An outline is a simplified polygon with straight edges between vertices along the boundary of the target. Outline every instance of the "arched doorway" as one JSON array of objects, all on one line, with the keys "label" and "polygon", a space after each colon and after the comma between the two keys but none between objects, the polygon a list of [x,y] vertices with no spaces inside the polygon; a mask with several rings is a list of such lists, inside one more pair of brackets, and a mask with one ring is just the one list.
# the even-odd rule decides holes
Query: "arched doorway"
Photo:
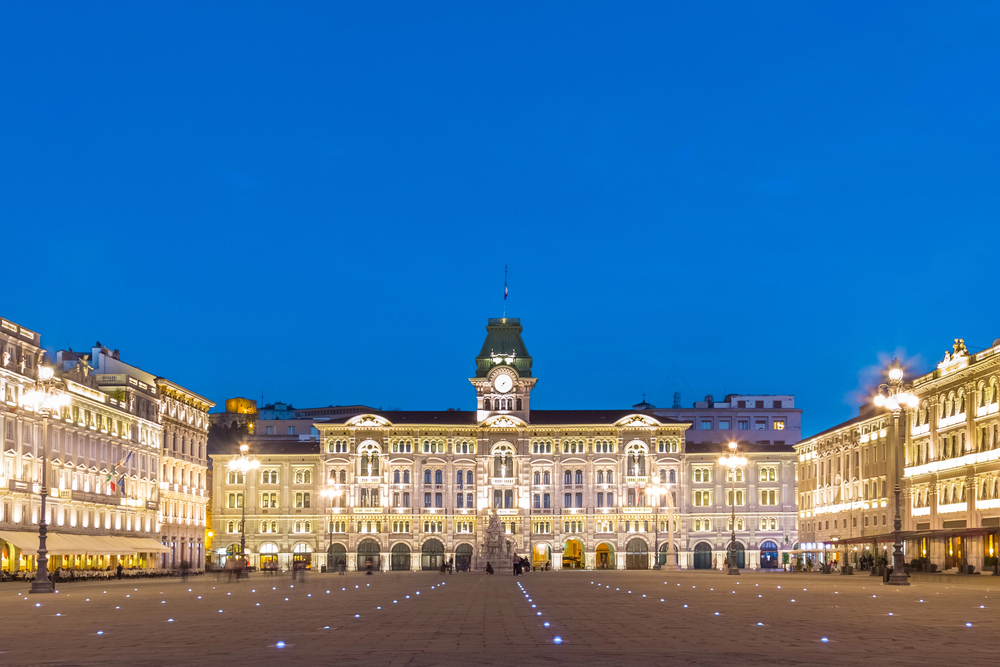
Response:
[{"label": "arched doorway", "polygon": [[435,570],[439,569],[444,561],[444,548],[442,543],[436,539],[429,539],[422,544],[421,561],[421,570]]},{"label": "arched doorway", "polygon": [[457,546],[455,553],[455,565],[456,571],[467,571],[471,569],[473,553],[473,546],[464,543]]},{"label": "arched doorway", "polygon": [[343,544],[337,543],[333,543],[329,546],[327,555],[328,559],[328,570],[339,569],[342,562],[346,568],[347,558],[346,548]]},{"label": "arched doorway", "polygon": [[616,564],[615,551],[613,546],[607,543],[602,543],[598,545],[596,552],[596,569],[611,570],[616,569]]},{"label": "arched doorway", "polygon": [[392,571],[408,571],[411,567],[411,551],[408,545],[402,543],[398,543],[392,547],[390,559],[390,567]]},{"label": "arched doorway", "polygon": [[712,569],[712,546],[706,542],[700,542],[694,546],[693,561],[693,569],[699,569],[703,570]]},{"label": "arched doorway", "polygon": [[630,540],[626,546],[626,569],[649,569],[649,563],[648,544],[641,538],[637,537]]},{"label": "arched doorway", "polygon": [[735,550],[735,567],[742,569],[746,567],[745,562],[746,564],[745,551],[744,546],[740,543],[736,541],[735,545],[727,545],[726,559],[730,557],[729,549],[732,548]]},{"label": "arched doorway", "polygon": [[776,543],[772,541],[766,541],[761,544],[760,551],[760,567],[763,568],[773,569],[778,568],[778,548]]},{"label": "arched doorway", "polygon": [[311,565],[312,547],[305,543],[299,543],[294,546],[293,551],[293,568],[299,563],[298,567],[306,569],[311,569]]},{"label": "arched doorway", "polygon": [[[658,563],[661,567],[667,564],[668,553],[670,552],[670,545],[665,543],[660,546],[658,554]],[[675,545],[673,552],[673,563],[677,565],[678,559],[678,555]]]},{"label": "arched doorway", "polygon": [[562,565],[563,569],[581,569],[584,567],[583,554],[583,544],[578,540],[572,539],[565,542],[562,558]]},{"label": "arched doorway", "polygon": [[259,549],[259,566],[262,571],[277,571],[278,567],[278,548],[276,544],[272,543],[263,543]]},{"label": "arched doorway", "polygon": [[358,544],[358,553],[357,570],[366,570],[370,567],[371,570],[376,571],[380,570],[380,548],[378,542],[373,539],[369,538]]},{"label": "arched doorway", "polygon": [[551,566],[551,549],[549,546],[542,544],[536,544],[533,548],[532,561],[533,559],[533,568],[538,569],[544,569]]}]

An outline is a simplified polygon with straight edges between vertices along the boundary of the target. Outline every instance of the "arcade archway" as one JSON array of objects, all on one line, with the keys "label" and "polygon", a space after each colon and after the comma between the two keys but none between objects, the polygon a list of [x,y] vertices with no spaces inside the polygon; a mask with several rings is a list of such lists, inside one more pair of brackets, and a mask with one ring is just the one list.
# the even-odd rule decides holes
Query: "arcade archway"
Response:
[{"label": "arcade archway", "polygon": [[410,570],[411,564],[411,552],[409,546],[403,543],[399,543],[392,547],[390,558],[390,569],[394,571],[406,571]]},{"label": "arcade archway", "polygon": [[563,569],[583,569],[584,565],[583,550],[582,542],[576,539],[570,539],[565,543],[562,558],[562,565]]},{"label": "arcade archway", "polygon": [[596,561],[595,565],[597,569],[608,570],[616,569],[616,560],[614,546],[608,543],[600,543],[596,550]]},{"label": "arcade archway", "polygon": [[630,540],[626,546],[626,569],[649,569],[649,555],[647,543],[641,538],[636,537]]}]

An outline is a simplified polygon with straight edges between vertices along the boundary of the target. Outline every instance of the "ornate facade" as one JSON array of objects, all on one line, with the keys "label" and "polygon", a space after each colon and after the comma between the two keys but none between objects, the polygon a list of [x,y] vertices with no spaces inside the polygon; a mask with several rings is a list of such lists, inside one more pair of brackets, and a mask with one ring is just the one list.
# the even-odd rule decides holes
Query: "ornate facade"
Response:
[{"label": "ornate facade", "polygon": [[919,558],[945,570],[960,566],[989,567],[996,563],[1000,533],[1000,338],[992,347],[974,354],[970,353],[961,339],[957,339],[934,371],[914,380],[913,390],[920,400],[919,406],[907,415],[904,480],[905,484],[904,524],[908,559]]},{"label": "ornate facade", "polygon": [[245,479],[225,466],[237,452],[214,454],[213,520],[219,554],[238,552],[245,487],[248,558],[259,567],[288,567],[296,559],[316,565],[345,563],[347,567],[416,570],[435,567],[453,557],[458,566],[485,567],[485,530],[494,511],[502,523],[512,553],[530,558],[536,566],[559,568],[648,568],[667,563],[672,533],[676,565],[689,568],[721,567],[735,501],[737,538],[744,567],[777,566],[780,552],[795,542],[794,452],[790,446],[740,445],[749,463],[728,480],[718,461],[721,450],[714,446],[688,446],[684,436],[690,424],[652,415],[644,410],[531,410],[529,398],[536,382],[517,318],[490,320],[471,383],[476,397],[475,410],[380,412],[316,421],[320,442],[287,441],[252,444],[261,467]]}]

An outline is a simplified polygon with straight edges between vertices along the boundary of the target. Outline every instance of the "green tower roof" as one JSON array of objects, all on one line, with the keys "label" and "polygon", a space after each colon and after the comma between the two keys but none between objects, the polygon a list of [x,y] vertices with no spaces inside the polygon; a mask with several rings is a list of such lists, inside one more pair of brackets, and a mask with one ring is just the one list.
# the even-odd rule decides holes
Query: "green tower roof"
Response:
[{"label": "green tower roof", "polygon": [[476,377],[485,377],[494,366],[501,365],[507,365],[515,369],[520,377],[531,377],[532,360],[521,337],[522,329],[519,318],[489,318],[487,326],[487,335],[481,350],[476,359],[477,368]]}]

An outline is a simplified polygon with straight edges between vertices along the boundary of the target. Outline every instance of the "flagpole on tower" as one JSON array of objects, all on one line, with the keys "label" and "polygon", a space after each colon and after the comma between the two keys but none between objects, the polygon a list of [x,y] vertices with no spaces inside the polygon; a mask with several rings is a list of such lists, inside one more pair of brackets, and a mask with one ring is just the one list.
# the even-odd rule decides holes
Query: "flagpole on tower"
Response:
[{"label": "flagpole on tower", "polygon": [[504,293],[504,299],[503,318],[505,321],[506,317],[506,302],[508,294],[507,277],[507,266],[505,263],[505,270]]}]

